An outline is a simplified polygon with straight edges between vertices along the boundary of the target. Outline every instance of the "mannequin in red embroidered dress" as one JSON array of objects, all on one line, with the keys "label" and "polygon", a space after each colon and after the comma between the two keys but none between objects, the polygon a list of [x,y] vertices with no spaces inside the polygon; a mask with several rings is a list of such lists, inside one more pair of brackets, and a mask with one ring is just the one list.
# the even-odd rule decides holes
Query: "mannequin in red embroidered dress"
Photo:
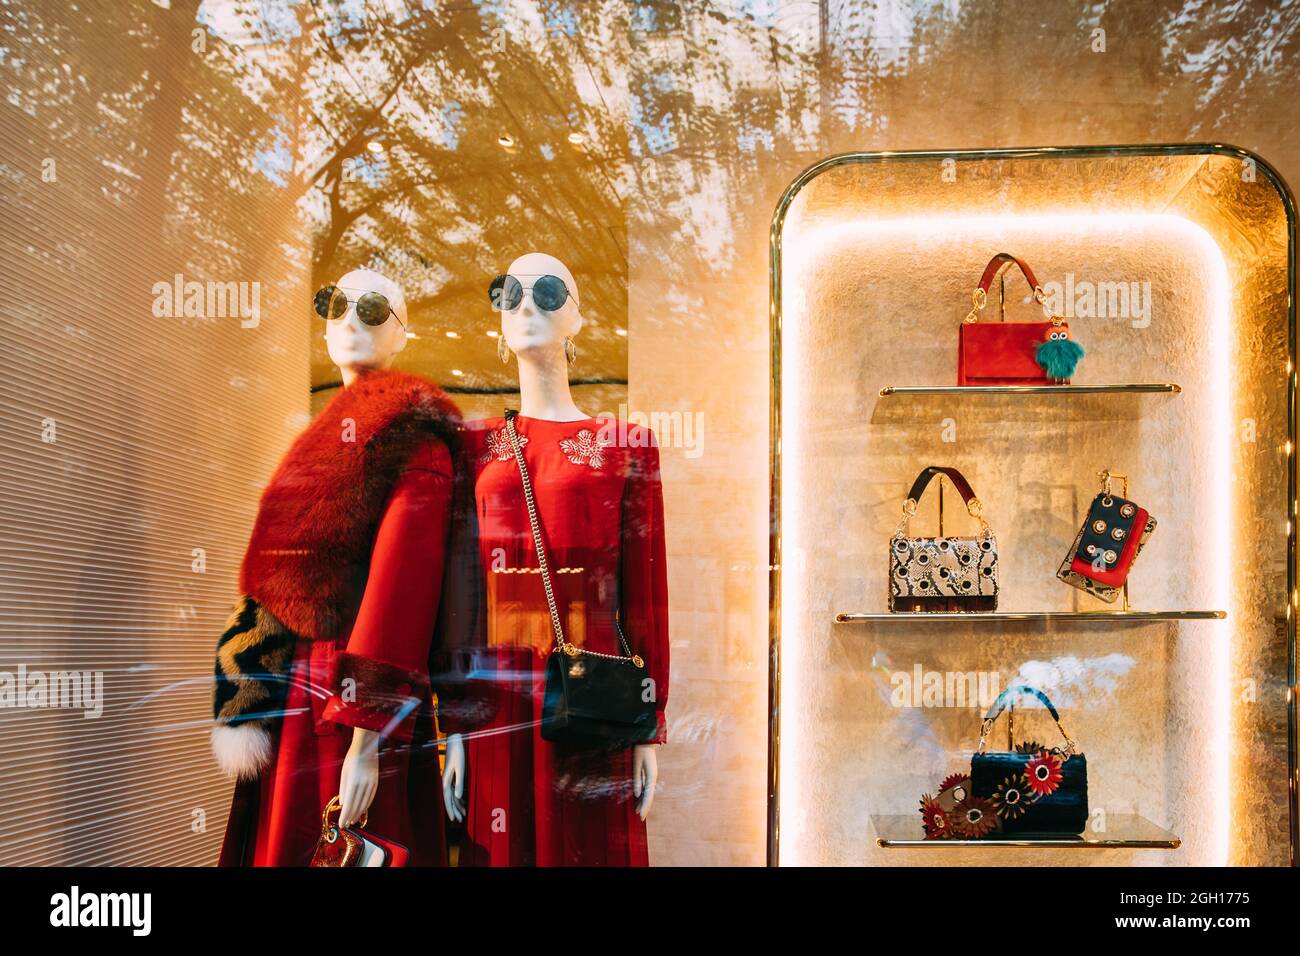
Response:
[{"label": "mannequin in red embroidered dress", "polygon": [[[669,672],[668,614],[663,511],[658,449],[650,430],[586,417],[573,403],[568,389],[566,356],[581,325],[575,282],[563,265],[550,256],[531,254],[515,261],[508,272],[526,288],[517,308],[501,310],[504,341],[519,360],[522,414],[515,420],[533,487],[565,639],[603,653],[620,653],[615,620],[620,620],[633,652],[645,660],[659,719],[656,743],[614,752],[548,742],[540,736],[540,721],[545,663],[556,643],[535,552],[520,476],[500,418],[467,427],[464,456],[472,469],[485,597],[485,636],[493,679],[490,715],[467,735],[464,767],[448,765],[444,781],[449,815],[466,820],[467,844],[460,857],[464,865],[648,865],[646,822],[657,782],[656,745],[665,741]],[[537,306],[528,287],[541,275],[562,279],[569,295],[560,307],[547,313]]]}]

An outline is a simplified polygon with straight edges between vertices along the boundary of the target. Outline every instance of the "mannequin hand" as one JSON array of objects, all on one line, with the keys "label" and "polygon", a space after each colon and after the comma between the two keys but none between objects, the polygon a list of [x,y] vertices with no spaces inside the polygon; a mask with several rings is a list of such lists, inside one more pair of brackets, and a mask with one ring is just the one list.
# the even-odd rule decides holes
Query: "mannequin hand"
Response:
[{"label": "mannequin hand", "polygon": [[446,757],[442,780],[445,811],[449,819],[458,824],[466,819],[466,810],[463,798],[466,772],[466,757],[463,739],[460,734],[450,734],[446,740]]},{"label": "mannequin hand", "polygon": [[380,735],[374,731],[354,728],[352,742],[343,762],[339,788],[341,807],[339,818],[339,827],[348,827],[359,821],[369,808],[377,791],[379,775],[378,758]]},{"label": "mannequin hand", "polygon": [[652,804],[657,783],[657,758],[655,745],[637,745],[633,751],[633,793],[638,800],[636,810],[642,822],[647,819]]}]

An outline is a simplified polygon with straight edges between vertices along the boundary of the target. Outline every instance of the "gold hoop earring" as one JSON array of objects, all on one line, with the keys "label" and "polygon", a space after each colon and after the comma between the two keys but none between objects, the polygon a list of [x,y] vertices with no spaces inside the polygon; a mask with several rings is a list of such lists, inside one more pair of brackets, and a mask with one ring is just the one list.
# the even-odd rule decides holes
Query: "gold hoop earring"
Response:
[{"label": "gold hoop earring", "polygon": [[566,336],[564,342],[564,349],[567,362],[571,366],[576,362],[577,354],[576,346],[571,337]]},{"label": "gold hoop earring", "polygon": [[497,339],[497,353],[502,364],[508,364],[510,353],[503,334],[498,334]]}]

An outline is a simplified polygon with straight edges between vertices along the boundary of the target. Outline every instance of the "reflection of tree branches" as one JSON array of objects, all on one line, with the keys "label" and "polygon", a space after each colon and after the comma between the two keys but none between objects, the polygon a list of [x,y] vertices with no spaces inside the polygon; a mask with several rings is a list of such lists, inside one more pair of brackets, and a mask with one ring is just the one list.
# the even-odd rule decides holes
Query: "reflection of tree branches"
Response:
[{"label": "reflection of tree branches", "polygon": [[[1300,19],[1290,4],[1211,0],[1193,9],[1182,3],[1164,0],[1155,16],[1157,25],[1153,32],[1162,39],[1158,62],[1175,82],[1161,84],[1157,91],[1160,104],[1171,103],[1189,111],[1188,136],[1220,129],[1230,120],[1239,125],[1253,112],[1273,109],[1280,98],[1294,100],[1295,70],[1283,68],[1300,54]],[[1148,31],[1153,11],[1143,7],[1136,10],[1114,2],[1104,3],[1096,21],[1113,37]]]},{"label": "reflection of tree branches", "polygon": [[[317,22],[322,28],[318,31],[313,31],[313,35],[318,35],[320,44],[325,50],[327,54],[349,77],[360,95],[365,96],[365,89],[352,73],[346,62],[339,53],[333,41],[325,28],[328,21],[321,9],[319,0],[310,0],[311,9],[315,13]],[[352,31],[340,31],[344,35]]]},{"label": "reflection of tree branches", "polygon": [[[317,248],[317,268],[329,269],[348,229],[357,222],[379,215],[410,190],[427,185],[436,185],[460,178],[484,186],[497,179],[505,178],[504,193],[524,194],[518,172],[495,173],[485,177],[465,166],[459,176],[446,165],[455,158],[431,143],[397,133],[392,144],[402,146],[402,160],[398,160],[396,150],[389,150],[389,156],[394,162],[394,185],[360,199],[346,199],[337,184],[339,156],[360,149],[362,143],[356,135],[343,143],[327,163],[322,163],[314,178],[304,177],[306,182],[319,181],[325,186],[329,205],[329,225]],[[562,182],[553,184],[547,194],[527,193],[528,202],[540,208],[554,208],[555,196],[562,196],[569,209],[555,209],[548,221],[557,225],[569,246],[580,246],[578,235],[567,227],[590,202],[579,198]],[[488,88],[493,99],[511,114],[521,135],[525,126],[511,109],[511,95],[502,89],[477,57],[468,57],[469,72]],[[415,85],[423,94],[416,99],[426,103],[435,98],[418,69],[412,68],[427,57],[408,57],[402,73],[415,76]],[[515,87],[544,91],[554,110],[564,114],[564,108],[551,92],[552,84],[539,77]],[[459,79],[451,71],[450,60],[438,58],[429,65],[442,77],[443,86],[455,86]],[[606,176],[606,184],[618,199],[613,183]],[[594,158],[593,167],[603,174],[602,165]],[[529,60],[514,71],[525,73]],[[365,130],[364,120],[356,129]],[[602,207],[606,200],[594,199]],[[422,104],[412,104],[412,108],[420,109]]]},{"label": "reflection of tree branches", "polygon": [[412,68],[427,58],[427,52],[417,52],[405,61],[397,77],[390,85],[387,92],[378,104],[365,113],[362,118],[355,123],[353,131],[343,142],[343,146],[313,172],[302,177],[300,181],[303,186],[309,186],[315,183],[326,171],[337,172],[343,159],[359,154],[362,147],[361,140],[373,126],[404,83]]},{"label": "reflection of tree branches", "polygon": [[[804,80],[814,65],[809,37],[790,33],[782,24],[749,17],[729,17],[707,0],[647,3],[650,27],[635,40],[628,91],[640,121],[631,130],[643,184],[628,211],[638,225],[634,235],[642,256],[662,264],[666,282],[681,289],[698,289],[707,276],[728,273],[740,223],[748,222],[752,205],[762,202],[769,170],[764,158],[792,154],[810,145],[799,140],[818,85]],[[656,226],[667,215],[676,225],[670,232]],[[664,11],[668,29],[658,29]],[[681,241],[694,233],[697,242]]]},{"label": "reflection of tree branches", "polygon": [[[586,229],[583,224],[616,212],[621,220],[618,178],[609,171],[625,168],[625,151],[615,148],[623,127],[611,125],[611,111],[597,109],[591,118],[598,132],[586,153],[574,155],[562,140],[563,156],[544,160],[528,132],[539,124],[562,139],[572,127],[567,123],[577,94],[562,102],[557,92],[576,90],[575,60],[599,90],[601,86],[592,63],[549,54],[533,45],[513,43],[497,58],[482,55],[485,32],[468,27],[459,30],[458,54],[434,58],[409,72],[400,115],[393,115],[386,138],[387,183],[358,182],[344,189],[334,168],[326,168],[316,181],[329,210],[316,247],[316,270],[332,271],[370,256],[365,250],[380,234],[397,247],[446,249],[462,261],[466,253],[443,242],[437,228],[447,217],[430,214],[439,207],[490,237],[485,248],[470,250],[471,259],[494,258],[524,235],[537,247],[567,249],[581,271],[594,270],[603,259],[617,258],[620,291],[624,252],[609,229]],[[432,105],[449,97],[460,101],[470,91],[482,89],[493,107],[508,116],[520,146],[531,159],[523,163],[495,150],[498,120],[492,111],[471,110],[457,135],[478,148],[464,155],[416,132],[438,108]],[[523,116],[513,106],[520,95],[527,95],[534,106]],[[591,16],[612,16],[618,4],[598,4]],[[570,50],[583,44],[563,42],[546,50]],[[497,70],[507,71],[512,78],[508,89],[500,82]],[[430,43],[418,36],[403,36],[400,43]],[[610,301],[610,290],[598,290],[595,301]],[[437,189],[437,199],[417,197],[425,189]],[[620,59],[600,65],[619,73]],[[516,196],[517,208],[502,202]],[[484,164],[483,145],[492,150]],[[603,186],[593,190],[593,175]]]}]

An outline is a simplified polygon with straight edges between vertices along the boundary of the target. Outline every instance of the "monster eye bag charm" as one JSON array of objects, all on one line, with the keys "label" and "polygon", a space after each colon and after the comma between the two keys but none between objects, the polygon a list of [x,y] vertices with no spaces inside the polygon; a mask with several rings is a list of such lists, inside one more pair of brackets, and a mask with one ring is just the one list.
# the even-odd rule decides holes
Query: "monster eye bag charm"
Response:
[{"label": "monster eye bag charm", "polygon": [[[973,307],[966,315],[959,332],[958,386],[1034,386],[1068,384],[1084,354],[1083,348],[1072,339],[1069,327],[1061,316],[1053,313],[1047,303],[1046,295],[1026,263],[1008,253],[999,253],[990,260],[972,296]],[[1032,289],[1034,299],[1042,308],[1046,321],[1020,322],[979,322],[979,314],[985,308],[992,282],[1013,264],[1017,265]]]},{"label": "monster eye bag charm", "polygon": [[1058,326],[1050,326],[1046,331],[1044,341],[1039,344],[1035,352],[1035,360],[1047,375],[1048,379],[1054,382],[1068,382],[1084,354],[1082,346],[1070,339],[1069,327],[1063,322]]},{"label": "monster eye bag charm", "polygon": [[1094,498],[1072,548],[1063,561],[1057,576],[1063,581],[1108,603],[1114,603],[1120,595],[1133,564],[1156,526],[1156,521],[1147,511],[1134,502],[1112,494],[1111,486],[1113,475],[1107,470],[1100,473],[1103,482],[1102,491]]}]

